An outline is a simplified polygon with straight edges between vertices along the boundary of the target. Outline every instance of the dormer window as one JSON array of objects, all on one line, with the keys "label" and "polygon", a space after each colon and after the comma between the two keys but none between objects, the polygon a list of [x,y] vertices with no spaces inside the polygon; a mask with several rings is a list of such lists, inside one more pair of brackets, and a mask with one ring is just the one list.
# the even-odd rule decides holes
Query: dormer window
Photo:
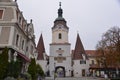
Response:
[{"label": "dormer window", "polygon": [[82,54],[83,60],[86,60],[85,54]]},{"label": "dormer window", "polygon": [[58,39],[62,39],[62,34],[60,32],[58,35]]},{"label": "dormer window", "polygon": [[0,10],[0,19],[2,19],[3,15],[3,10]]}]

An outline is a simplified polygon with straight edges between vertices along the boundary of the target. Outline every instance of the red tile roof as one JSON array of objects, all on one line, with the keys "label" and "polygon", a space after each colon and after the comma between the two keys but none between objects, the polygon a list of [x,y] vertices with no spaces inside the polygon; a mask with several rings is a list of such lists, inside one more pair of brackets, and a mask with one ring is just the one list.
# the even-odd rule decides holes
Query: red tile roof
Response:
[{"label": "red tile roof", "polygon": [[96,56],[97,54],[96,50],[85,50],[86,54],[89,56]]},{"label": "red tile roof", "polygon": [[44,57],[45,49],[43,40],[42,33],[39,39],[39,41],[37,45],[38,56],[37,59],[40,60],[44,60]]},{"label": "red tile roof", "polygon": [[95,50],[85,50],[86,54],[90,57],[100,57],[101,55]]},{"label": "red tile roof", "polygon": [[79,34],[77,34],[77,38],[76,42],[75,49],[73,52],[73,59],[76,60],[83,59],[82,53],[83,54],[84,54],[87,60],[88,58],[85,52],[83,45],[79,36]]}]

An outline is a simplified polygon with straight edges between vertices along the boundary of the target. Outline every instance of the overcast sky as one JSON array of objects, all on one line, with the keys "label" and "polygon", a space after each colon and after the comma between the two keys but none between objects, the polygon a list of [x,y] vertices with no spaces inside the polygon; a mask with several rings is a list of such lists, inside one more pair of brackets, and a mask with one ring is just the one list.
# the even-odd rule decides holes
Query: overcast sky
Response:
[{"label": "overcast sky", "polygon": [[53,25],[54,20],[58,17],[57,13],[59,6],[59,2],[62,2],[63,16],[66,19],[68,27],[69,27],[69,41],[71,44],[71,49],[74,49],[75,43],[76,41],[77,31],[79,34],[85,49],[87,50],[91,50],[95,49],[97,43],[101,38],[102,34],[112,27],[115,26],[119,26],[120,28],[120,1],[118,0],[17,0],[20,10],[22,11],[25,18],[29,23],[30,19],[34,19],[33,20],[34,27],[36,39],[36,45],[37,43],[41,33],[43,34],[44,41],[46,49],[47,54],[49,54],[49,45],[51,42],[52,35],[51,28]]}]

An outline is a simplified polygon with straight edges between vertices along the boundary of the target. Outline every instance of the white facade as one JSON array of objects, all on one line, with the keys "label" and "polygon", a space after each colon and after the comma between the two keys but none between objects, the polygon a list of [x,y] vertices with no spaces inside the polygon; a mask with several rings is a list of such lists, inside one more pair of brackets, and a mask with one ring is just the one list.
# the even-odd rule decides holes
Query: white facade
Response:
[{"label": "white facade", "polygon": [[[50,75],[53,76],[55,75],[53,74],[56,68],[59,67],[63,67],[65,70],[65,74],[63,75],[68,76],[72,76],[70,75],[71,73],[70,74],[71,68],[71,59],[70,48],[70,44],[66,45],[61,45],[63,44],[57,45],[55,45],[51,44],[50,47],[50,54],[49,58],[50,66],[49,64],[50,71]],[[56,75],[60,76],[59,75],[59,74]],[[57,71],[55,72],[57,73]],[[63,76],[62,74],[61,76]]]},{"label": "white facade", "polygon": [[36,63],[40,65],[45,73],[48,71],[48,67],[47,62],[46,60],[37,60]]},{"label": "white facade", "polygon": [[88,71],[89,67],[89,60],[86,60],[85,63],[86,64],[82,63],[81,65],[80,60],[74,60],[73,70],[74,72],[73,73],[74,77],[78,77],[87,76]]},{"label": "white facade", "polygon": [[[65,28],[63,24],[57,24],[53,30],[52,31],[52,43],[68,43],[68,29]],[[61,34],[61,39],[59,39],[59,37]]]},{"label": "white facade", "polygon": [[71,57],[74,57],[70,55],[72,55],[71,52],[71,44],[69,43],[68,36],[69,28],[67,27],[65,19],[62,16],[62,10],[60,5],[60,8],[58,10],[58,17],[54,22],[54,26],[52,28],[52,43],[50,45],[50,49],[49,64],[48,70],[50,71],[50,76],[53,77],[71,77],[73,75],[75,77],[79,77],[86,76],[86,72],[88,71],[89,67],[89,60],[86,59],[85,56],[82,55],[83,59],[82,60],[86,61],[85,62],[85,64],[81,64],[80,61],[81,59],[77,60],[75,60]]},{"label": "white facade", "polygon": [[60,7],[58,10],[58,18],[55,20],[54,25],[52,28],[52,43],[50,45],[50,49],[49,64],[50,76],[53,77],[55,76],[60,77],[71,76],[71,53],[70,55],[71,48],[71,44],[69,43],[68,36],[69,28],[67,27],[65,19],[62,17],[62,10]]}]

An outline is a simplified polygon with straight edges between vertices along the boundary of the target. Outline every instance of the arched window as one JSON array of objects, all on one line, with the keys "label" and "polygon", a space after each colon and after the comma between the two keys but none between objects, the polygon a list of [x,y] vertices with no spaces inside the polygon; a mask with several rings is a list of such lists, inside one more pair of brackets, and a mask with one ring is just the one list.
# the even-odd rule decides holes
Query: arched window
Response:
[{"label": "arched window", "polygon": [[60,32],[58,35],[58,39],[62,39],[62,34]]}]

